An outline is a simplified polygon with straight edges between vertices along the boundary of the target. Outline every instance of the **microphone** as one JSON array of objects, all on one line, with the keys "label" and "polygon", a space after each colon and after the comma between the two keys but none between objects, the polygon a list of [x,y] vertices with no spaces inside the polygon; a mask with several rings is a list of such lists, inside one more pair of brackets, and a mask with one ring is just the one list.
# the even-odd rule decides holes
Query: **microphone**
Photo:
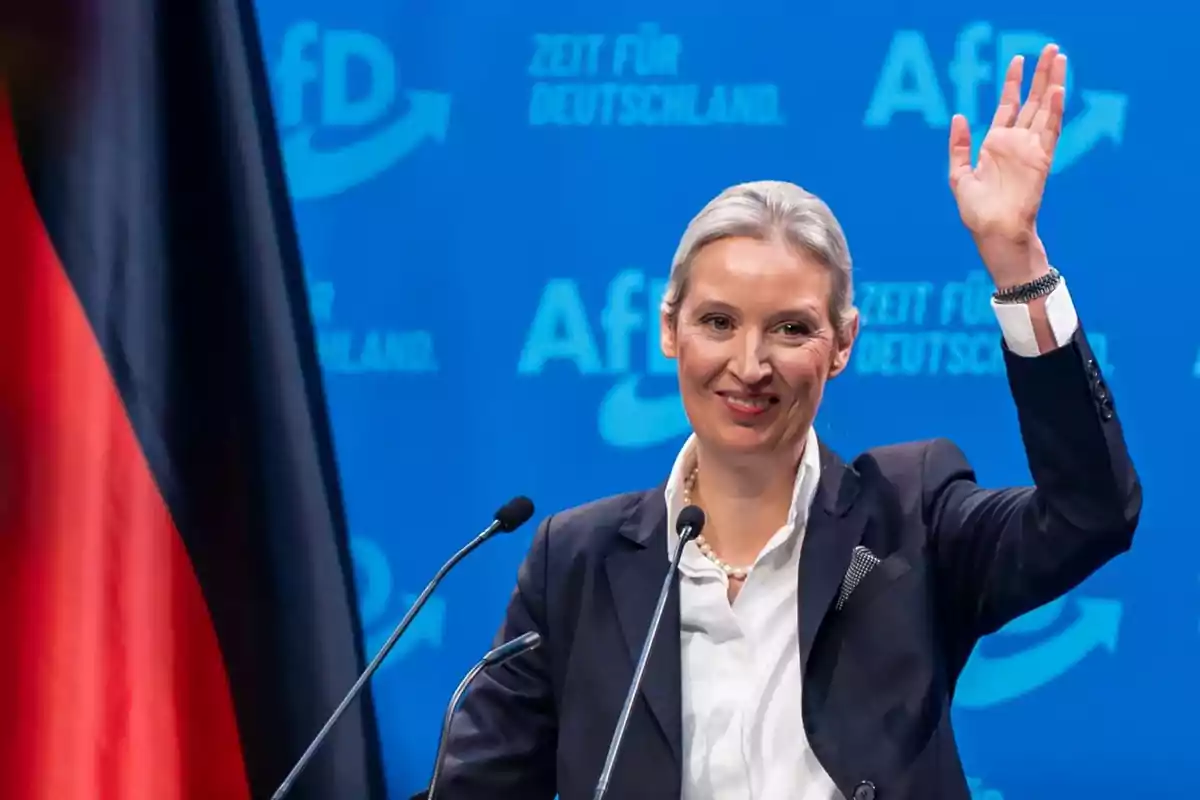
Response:
[{"label": "microphone", "polygon": [[512,532],[529,520],[535,511],[531,500],[524,496],[517,496],[510,500],[495,512],[492,523],[449,559],[439,570],[425,588],[310,744],[283,782],[272,796],[271,800],[283,800],[333,727],[382,663],[446,574],[464,558],[498,532]]},{"label": "microphone", "polygon": [[541,645],[543,639],[538,632],[529,631],[492,649],[470,670],[458,685],[445,712],[438,746],[435,757],[433,774],[424,800],[434,800],[437,784],[441,774],[452,721],[459,704],[468,687],[481,672],[489,667],[498,665],[515,657],[535,649]]},{"label": "microphone", "polygon": [[625,735],[634,702],[642,684],[645,669],[685,545],[699,535],[705,523],[705,513],[696,505],[690,505],[681,510],[676,523],[679,540],[674,552],[667,575],[664,579],[642,651],[635,668],[634,675],[614,732],[603,768],[595,789],[594,800],[602,800],[606,795],[621,744]]}]

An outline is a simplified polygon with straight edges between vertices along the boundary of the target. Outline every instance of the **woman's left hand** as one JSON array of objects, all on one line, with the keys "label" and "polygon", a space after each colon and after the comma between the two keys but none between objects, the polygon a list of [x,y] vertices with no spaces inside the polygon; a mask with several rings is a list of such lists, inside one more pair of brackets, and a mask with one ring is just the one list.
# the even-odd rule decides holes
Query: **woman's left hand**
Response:
[{"label": "woman's left hand", "polygon": [[1023,283],[1044,275],[1050,268],[1036,229],[1036,219],[1062,125],[1067,58],[1052,44],[1045,47],[1039,59],[1025,105],[1019,103],[1024,59],[1017,55],[1009,65],[999,104],[980,150],[976,166],[971,165],[971,136],[967,120],[961,115],[954,115],[950,131],[949,179],[963,222],[972,233],[982,258],[996,285],[1003,288]]}]

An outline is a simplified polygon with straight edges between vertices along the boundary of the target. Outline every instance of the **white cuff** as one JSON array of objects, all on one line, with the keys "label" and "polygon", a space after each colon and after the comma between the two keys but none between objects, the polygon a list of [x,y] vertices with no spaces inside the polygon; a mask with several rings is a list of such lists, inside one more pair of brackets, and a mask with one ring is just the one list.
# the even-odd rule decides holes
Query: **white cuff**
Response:
[{"label": "white cuff", "polygon": [[[1035,357],[1041,355],[1027,304],[1023,303],[997,303],[993,298],[991,305],[996,315],[1009,350],[1018,356]],[[1046,297],[1045,306],[1048,319],[1057,347],[1061,347],[1069,342],[1078,329],[1078,317],[1067,287],[1066,279],[1062,278],[1054,290]]]}]

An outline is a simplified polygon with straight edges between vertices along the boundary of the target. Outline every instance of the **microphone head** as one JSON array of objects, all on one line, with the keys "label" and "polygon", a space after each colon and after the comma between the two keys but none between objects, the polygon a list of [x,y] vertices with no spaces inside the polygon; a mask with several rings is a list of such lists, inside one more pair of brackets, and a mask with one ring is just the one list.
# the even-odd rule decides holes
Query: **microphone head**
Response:
[{"label": "microphone head", "polygon": [[689,505],[682,509],[676,522],[676,530],[680,537],[689,540],[694,539],[700,535],[706,520],[703,510],[695,505]]},{"label": "microphone head", "polygon": [[542,638],[540,634],[534,631],[528,631],[511,641],[512,646],[517,649],[523,650],[527,649],[532,650],[540,646],[542,642]]},{"label": "microphone head", "polygon": [[540,634],[534,631],[529,631],[498,646],[485,655],[481,663],[487,666],[495,666],[536,648],[542,644],[542,638]]},{"label": "microphone head", "polygon": [[510,500],[495,512],[494,520],[499,523],[499,530],[506,532],[512,532],[530,519],[534,512],[533,502],[525,496],[517,496]]}]

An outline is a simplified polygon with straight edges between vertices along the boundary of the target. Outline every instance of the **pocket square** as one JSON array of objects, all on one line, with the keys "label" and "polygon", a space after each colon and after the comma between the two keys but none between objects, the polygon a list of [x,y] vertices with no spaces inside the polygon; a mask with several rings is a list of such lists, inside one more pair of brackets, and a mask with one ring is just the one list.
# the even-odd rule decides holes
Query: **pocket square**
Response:
[{"label": "pocket square", "polygon": [[835,608],[840,611],[859,583],[880,563],[880,559],[864,546],[859,545],[855,547],[850,565],[844,577]]}]

